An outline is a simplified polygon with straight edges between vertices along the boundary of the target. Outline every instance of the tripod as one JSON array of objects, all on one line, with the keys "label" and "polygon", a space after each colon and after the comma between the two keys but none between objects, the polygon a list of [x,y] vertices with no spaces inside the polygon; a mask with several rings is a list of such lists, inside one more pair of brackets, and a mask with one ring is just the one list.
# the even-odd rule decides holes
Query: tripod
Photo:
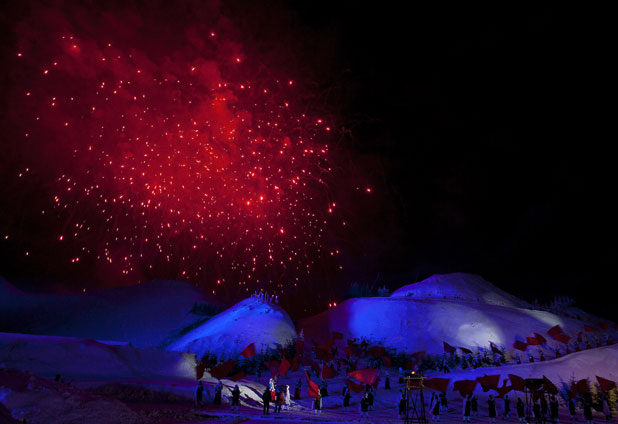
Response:
[{"label": "tripod", "polygon": [[406,396],[405,411],[405,423],[408,424],[415,423],[424,424],[428,423],[425,412],[425,407],[423,393],[423,386],[424,376],[421,374],[414,374],[414,373],[404,378],[406,384],[405,391]]}]

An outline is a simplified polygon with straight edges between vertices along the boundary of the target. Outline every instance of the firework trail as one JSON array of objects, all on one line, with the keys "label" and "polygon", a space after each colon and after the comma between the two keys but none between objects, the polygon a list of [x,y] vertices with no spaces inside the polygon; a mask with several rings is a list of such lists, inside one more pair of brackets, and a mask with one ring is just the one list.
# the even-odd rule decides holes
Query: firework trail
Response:
[{"label": "firework trail", "polygon": [[141,8],[139,12],[118,6],[94,13],[83,7],[33,8],[28,16],[15,25],[17,51],[13,51],[10,118],[16,128],[20,155],[26,158],[19,177],[23,180],[36,173],[51,204],[40,207],[40,214],[54,217],[50,233],[66,254],[61,260],[71,267],[90,260],[114,278],[131,282],[159,276],[202,282],[215,293],[246,293],[258,287],[282,292],[317,270],[323,273],[338,271],[337,248],[326,242],[328,225],[345,225],[329,187],[334,181],[330,125],[302,110],[296,81],[278,75],[243,50],[230,23],[217,10],[216,4],[181,3],[181,18],[161,16],[166,12]]}]

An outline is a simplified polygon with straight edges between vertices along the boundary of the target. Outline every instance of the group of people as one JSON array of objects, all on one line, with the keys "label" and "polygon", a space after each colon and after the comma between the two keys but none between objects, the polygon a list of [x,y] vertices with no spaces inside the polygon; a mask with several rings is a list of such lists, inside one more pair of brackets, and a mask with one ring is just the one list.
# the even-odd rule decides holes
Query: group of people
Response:
[{"label": "group of people", "polygon": [[267,292],[260,292],[254,291],[254,292],[251,296],[251,298],[268,303],[274,304],[278,304],[278,296],[276,295],[271,295],[269,296]]},{"label": "group of people", "polygon": [[[559,424],[559,411],[560,407],[558,399],[555,395],[550,395],[549,399],[543,394],[538,394],[534,396],[532,407],[532,413],[529,418],[522,398],[518,396],[515,406],[515,411],[520,424],[530,424],[528,418],[534,419],[534,424],[544,424],[548,422],[555,424]],[[463,403],[463,423],[470,423],[471,417],[478,416],[478,399],[474,394],[468,394]],[[583,415],[587,424],[592,424],[592,401],[589,396],[579,399],[582,405]],[[487,403],[488,417],[491,424],[495,423],[497,415],[496,399],[490,394]],[[577,399],[571,398],[568,403],[568,410],[571,424],[576,421],[577,409]],[[502,416],[506,419],[511,418],[511,401],[507,394],[503,399],[503,411]],[[609,410],[609,404],[606,398],[603,399],[604,415],[607,420],[611,419],[611,414]],[[439,409],[432,408],[432,421],[439,421]]]},{"label": "group of people", "polygon": [[289,385],[278,385],[276,379],[271,378],[268,385],[262,395],[263,407],[263,414],[268,416],[270,408],[270,403],[274,403],[274,414],[280,413],[283,406],[288,412],[291,402]]},{"label": "group of people", "polygon": [[[240,401],[240,389],[237,383],[231,392],[231,410],[239,411]],[[197,385],[195,392],[195,404],[196,408],[202,408],[203,404],[204,387],[202,381],[200,380]],[[213,404],[219,407],[222,403],[222,397],[223,385],[221,381],[219,380],[214,389],[214,393]]]}]

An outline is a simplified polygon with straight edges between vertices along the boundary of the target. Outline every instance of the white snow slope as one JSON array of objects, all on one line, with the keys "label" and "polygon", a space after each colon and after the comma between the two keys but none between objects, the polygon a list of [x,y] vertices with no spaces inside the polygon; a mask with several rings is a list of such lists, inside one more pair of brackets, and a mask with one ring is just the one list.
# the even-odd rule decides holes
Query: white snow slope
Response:
[{"label": "white snow slope", "polygon": [[295,327],[287,313],[279,306],[258,300],[254,298],[248,298],[231,307],[188,333],[169,345],[169,349],[196,353],[199,359],[206,353],[223,353],[227,358],[237,356],[249,343],[255,343],[256,351],[283,346],[294,341],[296,334]]},{"label": "white snow slope", "polygon": [[[550,312],[525,308],[525,303],[498,289],[479,277],[462,274],[452,274],[432,277],[424,281],[398,290],[390,297],[357,298],[348,300],[315,316],[301,321],[299,328],[304,330],[305,337],[322,342],[328,339],[333,331],[342,332],[347,339],[363,338],[373,343],[379,343],[406,353],[425,351],[429,353],[443,353],[443,341],[455,347],[462,346],[468,348],[482,347],[487,348],[491,342],[512,351],[513,342],[518,338],[525,341],[526,336],[532,337],[534,332],[544,335],[550,348],[560,345],[546,334],[547,330],[559,324],[566,334],[576,337],[585,324],[594,325],[598,323],[568,318]],[[414,296],[402,296],[413,291]]]},{"label": "white snow slope", "polygon": [[[541,378],[545,376],[549,379],[561,390],[563,382],[570,386],[569,381],[587,379],[596,383],[596,375],[618,382],[618,345],[611,345],[573,353],[563,357],[543,362],[526,363],[495,367],[485,367],[472,370],[458,370],[451,373],[441,374],[433,374],[427,377],[437,377],[450,378],[449,390],[451,390],[455,381],[467,379],[472,380],[485,375],[501,375],[499,386],[508,378],[508,374],[513,374],[523,378]],[[477,385],[476,389],[477,393],[482,391],[481,385]]]},{"label": "white snow slope", "polygon": [[190,313],[195,304],[218,306],[218,301],[186,282],[162,280],[149,281],[135,286],[89,292],[82,294],[28,294],[21,292],[0,277],[0,331],[18,333],[61,336],[123,341],[139,347],[154,347],[163,345],[178,335],[186,327],[207,319],[205,315]]}]

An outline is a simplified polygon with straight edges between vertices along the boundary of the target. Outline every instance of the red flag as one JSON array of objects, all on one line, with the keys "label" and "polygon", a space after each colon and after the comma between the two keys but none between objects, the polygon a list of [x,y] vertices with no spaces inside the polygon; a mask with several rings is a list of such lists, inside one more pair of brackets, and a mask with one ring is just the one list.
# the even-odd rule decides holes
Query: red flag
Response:
[{"label": "red flag", "polygon": [[539,340],[535,337],[526,337],[527,344],[530,345],[539,345],[541,344]]},{"label": "red flag", "polygon": [[279,371],[280,375],[285,376],[286,376],[287,372],[291,367],[291,364],[284,356],[279,367]]},{"label": "red flag", "polygon": [[443,342],[443,346],[445,354],[446,353],[453,354],[456,352],[456,348],[452,346],[446,342]]},{"label": "red flag", "polygon": [[279,373],[280,362],[276,360],[271,360],[273,361],[268,361],[263,363],[266,365],[273,376],[277,376]]},{"label": "red flag", "polygon": [[358,384],[352,381],[353,380],[346,379],[345,382],[349,389],[354,392],[357,393],[358,393],[364,390],[365,389],[365,385],[361,384]]},{"label": "red flag", "polygon": [[534,333],[535,338],[542,344],[546,343],[547,341],[544,336],[541,335],[537,333]]},{"label": "red flag", "polygon": [[500,380],[500,375],[492,375],[490,376],[486,375],[482,377],[476,377],[478,378],[476,380],[480,383],[482,388],[484,392],[486,392],[492,389],[495,390],[498,388],[499,378]]},{"label": "red flag", "polygon": [[564,333],[563,332],[563,331],[559,325],[555,325],[554,327],[550,328],[547,332],[552,338],[556,339],[556,336]]},{"label": "red flag", "polygon": [[234,381],[238,381],[244,378],[246,374],[245,373],[244,371],[241,371],[234,375],[235,376],[230,377],[230,380]]},{"label": "red flag", "polygon": [[240,354],[240,355],[246,358],[247,358],[254,356],[256,354],[255,345],[254,343],[250,343]]},{"label": "red flag", "polygon": [[459,348],[463,353],[468,354],[472,354],[473,352],[469,349],[463,347],[459,347]]},{"label": "red flag", "polygon": [[215,378],[219,380],[224,378],[227,377],[232,370],[234,366],[234,361],[230,359],[224,363],[214,368],[209,371],[211,375]]},{"label": "red flag", "polygon": [[528,344],[520,341],[516,340],[513,345],[514,348],[521,351],[525,351],[527,348]]},{"label": "red flag", "polygon": [[525,380],[522,378],[516,375],[510,374],[508,374],[509,379],[514,390],[522,392],[526,391],[525,390]]},{"label": "red flag", "polygon": [[608,392],[613,389],[617,387],[616,382],[597,376],[596,377],[596,378],[599,384],[601,391],[606,392]]},{"label": "red flag", "polygon": [[383,356],[385,353],[385,348],[381,346],[372,346],[369,350],[369,354],[374,357],[377,358]]},{"label": "red flag", "polygon": [[321,378],[325,379],[329,379],[333,378],[338,375],[334,368],[330,367],[323,363],[321,373]]},{"label": "red flag", "polygon": [[584,379],[580,380],[576,383],[574,388],[574,392],[578,394],[588,394],[590,391],[589,385],[587,379]]},{"label": "red flag", "polygon": [[299,367],[299,359],[298,355],[293,358],[291,366],[292,372],[294,372],[298,371]]},{"label": "red flag", "polygon": [[430,379],[425,379],[424,382],[424,386],[427,388],[435,390],[440,392],[445,393],[450,382],[450,379],[444,378],[432,378]]},{"label": "red flag", "polygon": [[602,322],[598,324],[601,329],[605,331],[609,330],[611,326],[612,325],[606,322]]},{"label": "red flag", "polygon": [[504,398],[504,394],[505,395],[511,391],[513,390],[513,386],[507,386],[506,384],[506,380],[504,380],[503,383],[502,387],[496,389],[496,390],[498,393],[498,398]]},{"label": "red flag", "polygon": [[377,369],[363,369],[361,370],[353,371],[348,374],[348,376],[366,384],[373,385],[377,380],[379,376],[379,373]]},{"label": "red flag", "polygon": [[339,332],[333,332],[332,334],[332,338],[335,339],[343,339],[343,334]]},{"label": "red flag", "polygon": [[469,394],[472,394],[477,384],[477,380],[459,380],[454,383],[454,391],[458,391],[463,398]]},{"label": "red flag", "polygon": [[593,327],[594,326],[584,325],[584,329],[586,332],[590,332],[597,331],[597,328]]},{"label": "red flag", "polygon": [[545,376],[543,376],[544,381],[543,386],[542,385],[544,391],[552,395],[556,395],[559,391],[555,385]]},{"label": "red flag", "polygon": [[566,344],[570,342],[571,337],[565,334],[560,334],[556,336],[555,339],[561,343]]},{"label": "red flag", "polygon": [[385,367],[387,368],[391,368],[392,364],[390,357],[386,356],[382,356],[381,358],[383,362]]},{"label": "red flag", "polygon": [[490,342],[490,347],[493,353],[500,354],[502,354],[502,351],[492,342]]},{"label": "red flag", "polygon": [[305,370],[305,375],[307,382],[308,393],[310,397],[316,399],[318,398],[320,394],[320,390],[318,385],[310,379],[306,371]]}]

